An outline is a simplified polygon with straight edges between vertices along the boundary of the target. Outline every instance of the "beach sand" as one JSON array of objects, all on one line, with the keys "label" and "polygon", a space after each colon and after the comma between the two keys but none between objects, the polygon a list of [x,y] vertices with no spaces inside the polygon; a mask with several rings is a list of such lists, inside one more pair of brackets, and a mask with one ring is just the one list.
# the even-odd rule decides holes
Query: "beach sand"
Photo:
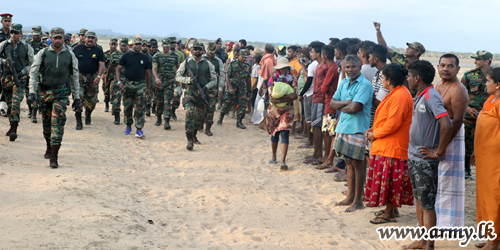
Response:
[{"label": "beach sand", "polygon": [[[290,172],[279,172],[279,165],[268,164],[271,154],[269,134],[246,122],[250,117],[245,118],[246,130],[236,129],[235,120],[227,116],[222,126],[213,126],[214,136],[198,135],[202,145],[196,145],[193,152],[185,150],[184,113],[181,107],[177,113],[180,120],[171,122],[173,130],[167,131],[153,125],[156,117],[147,117],[144,132],[147,137],[143,140],[123,135],[125,124],[114,125],[111,113],[105,113],[102,92],[92,117],[92,124],[76,132],[74,113],[69,111],[59,158],[60,169],[48,168],[49,161],[43,158],[45,148],[41,120],[35,125],[27,119],[27,105],[23,103],[18,140],[10,143],[5,135],[0,142],[0,249],[397,249],[410,241],[380,241],[375,231],[378,226],[368,222],[380,208],[366,208],[350,214],[344,214],[345,207],[334,207],[335,203],[343,199],[344,183],[333,182],[333,174],[327,174],[301,162],[305,156],[311,154],[311,150],[298,149],[301,140],[291,139],[288,161]],[[467,181],[466,214],[466,225],[475,226],[475,181]],[[397,223],[390,223],[383,226],[416,226],[415,207],[403,207]],[[458,242],[438,241],[435,249],[458,249]],[[0,117],[1,132],[8,130],[8,119]],[[472,242],[466,249],[475,249]]]}]

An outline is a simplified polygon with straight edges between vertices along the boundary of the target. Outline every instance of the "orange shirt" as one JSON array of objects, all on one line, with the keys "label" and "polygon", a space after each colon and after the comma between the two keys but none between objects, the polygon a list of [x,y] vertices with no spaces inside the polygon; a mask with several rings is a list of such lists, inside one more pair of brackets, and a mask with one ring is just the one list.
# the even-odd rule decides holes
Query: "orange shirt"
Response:
[{"label": "orange shirt", "polygon": [[290,72],[296,77],[298,77],[299,72],[302,67],[297,57],[296,57],[290,61],[289,64],[291,66],[295,69],[294,70]]},{"label": "orange shirt", "polygon": [[413,109],[413,100],[410,93],[406,87],[402,85],[396,87],[382,100],[377,109],[375,115],[373,127],[373,132],[376,139],[371,146],[371,155],[377,155],[399,159],[408,160],[409,131],[411,126]]}]

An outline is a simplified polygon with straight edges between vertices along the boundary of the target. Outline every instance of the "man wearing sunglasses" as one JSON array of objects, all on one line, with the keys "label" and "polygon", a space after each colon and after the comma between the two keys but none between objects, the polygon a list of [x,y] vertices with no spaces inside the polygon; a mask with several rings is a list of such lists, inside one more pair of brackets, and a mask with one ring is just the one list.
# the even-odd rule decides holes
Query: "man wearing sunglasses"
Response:
[{"label": "man wearing sunglasses", "polygon": [[[0,14],[1,19],[2,28],[0,31],[0,43],[6,40],[10,39],[10,28],[13,14],[5,13],[4,14]],[[5,97],[2,93],[2,87],[0,83],[0,94],[2,94],[0,97],[0,115],[6,117],[7,115],[6,110],[6,106]],[[2,73],[0,68],[0,70],[0,76]]]},{"label": "man wearing sunglasses", "polygon": [[[180,106],[180,98],[182,95],[182,89],[179,83],[179,82],[176,81],[175,85],[176,87],[174,92],[174,96],[172,102],[171,113],[171,117],[173,120],[177,120],[176,114],[175,113],[176,109]],[[178,44],[182,45],[182,43],[176,42],[176,37],[168,37],[171,43],[170,50],[177,54],[179,59],[179,64],[185,61],[186,55],[181,49],[177,49]]]},{"label": "man wearing sunglasses", "polygon": [[193,56],[185,60],[180,66],[176,74],[176,81],[182,83],[184,90],[183,106],[186,110],[185,125],[186,135],[188,143],[187,144],[186,149],[193,150],[194,143],[201,144],[196,137],[197,132],[201,128],[203,120],[204,112],[206,105],[203,99],[203,94],[198,89],[196,82],[206,91],[217,85],[217,76],[213,64],[208,61],[206,57],[202,57],[202,48],[199,42],[195,42],[193,45]]},{"label": "man wearing sunglasses", "polygon": [[[10,141],[14,141],[17,137],[17,129],[20,118],[20,104],[24,97],[29,73],[33,60],[34,52],[31,46],[25,42],[21,40],[22,34],[22,24],[12,24],[10,30],[11,38],[0,43],[0,63],[2,66],[3,73],[1,79],[1,83],[8,107],[7,112],[10,122],[10,128],[6,135],[9,136]],[[9,60],[9,52],[12,57],[13,63],[12,65],[8,64]],[[14,73],[19,81],[15,82]]]}]

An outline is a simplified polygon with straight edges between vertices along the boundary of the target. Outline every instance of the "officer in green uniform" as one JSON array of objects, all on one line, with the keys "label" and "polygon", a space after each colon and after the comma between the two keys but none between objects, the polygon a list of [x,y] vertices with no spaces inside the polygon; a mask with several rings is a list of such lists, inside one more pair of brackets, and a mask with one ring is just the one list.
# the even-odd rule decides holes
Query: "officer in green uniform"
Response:
[{"label": "officer in green uniform", "polygon": [[172,107],[171,103],[173,100],[175,85],[175,81],[176,71],[179,66],[179,59],[177,54],[170,50],[171,43],[169,39],[162,39],[162,44],[163,52],[157,52],[153,57],[153,73],[156,85],[155,90],[155,98],[157,110],[156,114],[157,118],[156,126],[160,126],[162,122],[162,114],[165,121],[164,129],[169,130],[171,127],[169,123],[171,117],[171,113]]},{"label": "officer in green uniform", "polygon": [[[150,53],[150,45],[149,41],[145,40],[142,40],[142,45],[141,49],[142,53],[148,57],[150,64],[152,61],[152,56]],[[151,114],[151,107],[153,95],[149,95],[146,99],[146,104],[145,115],[149,117]],[[151,70],[150,75],[150,79],[154,79],[154,77]],[[150,88],[150,93],[153,93]],[[154,84],[153,86],[150,87],[154,87]]]},{"label": "officer in green uniform", "polygon": [[214,65],[217,76],[218,83],[212,88],[208,90],[209,102],[205,114],[205,119],[206,123],[205,134],[209,136],[212,136],[211,128],[214,122],[213,121],[214,116],[215,108],[218,98],[222,96],[222,92],[225,85],[226,75],[224,64],[221,59],[216,56],[216,46],[214,42],[210,42],[208,45],[206,50],[207,54],[203,55]]},{"label": "officer in green uniform", "polygon": [[241,129],[246,129],[242,122],[245,116],[245,112],[249,96],[251,83],[250,72],[250,65],[246,64],[246,59],[249,55],[249,51],[245,49],[241,49],[239,53],[239,57],[229,64],[226,81],[227,87],[223,103],[218,122],[216,123],[222,126],[223,118],[230,110],[237,98],[239,101],[239,105],[237,111],[237,121],[236,126]]},{"label": "officer in green uniform", "polygon": [[468,92],[469,96],[469,104],[464,118],[465,136],[466,151],[465,164],[465,178],[471,178],[471,167],[470,160],[471,156],[474,151],[474,138],[476,122],[477,117],[489,95],[487,91],[486,84],[487,81],[486,76],[491,67],[490,66],[492,62],[493,55],[489,52],[484,50],[477,51],[476,55],[471,57],[475,59],[476,68],[466,72],[463,76],[461,80]]},{"label": "officer in green uniform", "polygon": [[88,30],[84,28],[82,28],[78,34],[79,38],[79,41],[71,45],[72,50],[73,49],[77,46],[81,44],[85,44],[85,35]]},{"label": "officer in green uniform", "polygon": [[34,99],[37,89],[41,90],[41,105],[43,124],[43,133],[47,147],[44,155],[45,159],[50,159],[50,166],[54,168],[58,168],[58,152],[60,148],[64,131],[64,127],[66,120],[67,103],[69,103],[68,97],[72,92],[75,99],[72,106],[77,110],[80,108],[79,79],[78,62],[75,56],[69,48],[63,45],[64,31],[62,28],[56,27],[51,29],[52,45],[47,48],[42,49],[35,58],[30,71],[29,94],[29,99]]},{"label": "officer in green uniform", "polygon": [[176,74],[176,80],[182,84],[183,84],[184,94],[183,104],[186,111],[185,131],[188,142],[186,148],[191,151],[194,147],[193,143],[200,143],[196,136],[197,132],[201,127],[206,104],[203,99],[203,93],[200,93],[196,83],[197,82],[204,91],[213,87],[217,84],[217,78],[214,66],[206,58],[202,57],[202,48],[198,42],[195,42],[193,46],[193,56],[182,62]]},{"label": "officer in green uniform", "polygon": [[[42,33],[42,27],[37,25],[32,27],[32,40],[28,41],[28,43],[32,47],[34,51],[34,53],[35,57],[37,53],[44,48],[48,47],[48,44],[42,41],[41,37]],[[33,123],[37,123],[37,119],[36,117],[37,111],[40,107],[40,91],[38,88],[35,94],[36,96],[35,101],[31,102],[27,100],[28,107],[29,109],[28,118],[31,118]],[[29,86],[27,86],[26,94],[30,93],[29,92]]]},{"label": "officer in green uniform", "polygon": [[[176,82],[176,86],[174,93],[174,99],[173,97],[171,116],[173,120],[177,120],[176,113],[175,115],[176,108],[177,110],[180,105],[180,99],[182,95],[182,88],[179,83],[180,82]],[[177,50],[177,46],[176,37],[168,37],[169,41],[170,39],[171,45],[170,50],[174,52],[178,55],[179,59],[179,64],[185,61],[186,57],[186,56],[183,52],[178,49]]]},{"label": "officer in green uniform", "polygon": [[[1,82],[3,90],[3,94],[5,95],[8,108],[7,111],[10,121],[10,128],[6,135],[9,136],[10,141],[14,141],[17,137],[17,128],[20,121],[20,105],[24,97],[29,73],[33,60],[33,50],[29,44],[21,40],[22,34],[22,25],[14,23],[10,29],[11,38],[0,43],[0,63],[2,66],[3,73],[1,77]],[[9,59],[8,54],[9,50],[14,62],[12,68],[8,66]],[[18,79],[17,83],[14,82],[14,74],[16,74]]]},{"label": "officer in green uniform", "polygon": [[[9,39],[10,39],[10,29],[13,15],[8,13],[2,13],[4,14],[0,14],[2,27],[1,26],[0,33],[0,43]],[[2,92],[2,87],[0,83],[0,115],[4,117],[8,116],[6,111],[7,107],[5,100],[5,96]],[[2,73],[0,69],[0,77]]]},{"label": "officer in green uniform", "polygon": [[121,104],[122,94],[118,85],[118,80],[123,82],[125,81],[124,77],[125,69],[122,69],[121,74],[121,79],[116,79],[116,75],[115,70],[122,56],[126,53],[130,51],[128,46],[129,40],[128,38],[122,38],[119,43],[120,49],[116,51],[111,54],[110,65],[106,75],[106,79],[114,79],[111,83],[111,95],[112,113],[115,117],[114,124],[119,126],[120,122],[120,114],[121,110],[120,108]]},{"label": "officer in green uniform", "polygon": [[111,79],[106,76],[108,76],[107,72],[111,63],[111,54],[117,51],[118,42],[118,38],[111,38],[110,43],[109,42],[110,49],[103,53],[106,59],[105,60],[104,66],[105,64],[104,75],[105,75],[102,87],[103,93],[104,91],[105,112],[109,112],[109,105],[111,92],[110,91],[111,83],[114,79],[115,74],[110,74]]}]

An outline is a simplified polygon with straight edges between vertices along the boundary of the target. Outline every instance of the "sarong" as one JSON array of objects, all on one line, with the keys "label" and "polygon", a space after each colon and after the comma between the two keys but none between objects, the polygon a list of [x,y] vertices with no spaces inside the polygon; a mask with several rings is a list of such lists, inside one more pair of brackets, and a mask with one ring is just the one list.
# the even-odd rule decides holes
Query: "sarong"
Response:
[{"label": "sarong", "polygon": [[437,219],[436,227],[464,227],[464,210],[465,188],[465,151],[464,128],[463,124],[459,131],[453,140],[451,141],[446,150],[445,159],[439,163],[438,170],[438,186],[435,207]]}]

